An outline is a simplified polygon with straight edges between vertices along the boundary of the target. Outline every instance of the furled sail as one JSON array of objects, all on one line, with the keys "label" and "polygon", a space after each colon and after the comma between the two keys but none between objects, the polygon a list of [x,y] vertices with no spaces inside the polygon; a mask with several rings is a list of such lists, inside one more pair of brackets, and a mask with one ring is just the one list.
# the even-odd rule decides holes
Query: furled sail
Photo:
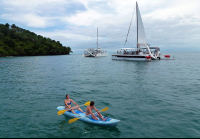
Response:
[{"label": "furled sail", "polygon": [[137,15],[136,13],[137,19],[137,45],[138,47],[141,46],[145,46],[143,45],[147,44],[146,36],[145,33],[143,24],[139,9],[137,2],[136,3],[136,9]]}]

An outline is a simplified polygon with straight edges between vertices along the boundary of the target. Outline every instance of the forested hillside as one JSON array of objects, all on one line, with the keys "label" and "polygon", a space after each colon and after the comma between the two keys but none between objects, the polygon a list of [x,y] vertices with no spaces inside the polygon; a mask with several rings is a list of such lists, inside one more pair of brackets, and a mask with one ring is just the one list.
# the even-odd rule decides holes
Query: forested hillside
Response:
[{"label": "forested hillside", "polygon": [[49,38],[44,37],[40,35],[35,34],[35,33],[28,30],[23,29],[13,24],[10,26],[7,22],[4,26],[4,24],[0,24],[0,57],[5,56],[29,56],[48,55],[64,55],[72,53],[71,48],[69,47],[62,46],[62,44],[58,41],[52,40]]}]

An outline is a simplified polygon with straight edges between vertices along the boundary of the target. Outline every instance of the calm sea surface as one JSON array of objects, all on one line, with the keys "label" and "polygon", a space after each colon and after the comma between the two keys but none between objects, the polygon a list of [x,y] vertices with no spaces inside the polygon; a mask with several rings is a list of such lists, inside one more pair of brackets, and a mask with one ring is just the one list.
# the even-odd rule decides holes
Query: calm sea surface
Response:
[{"label": "calm sea surface", "polygon": [[[162,53],[175,56],[176,60],[166,60],[146,62],[120,61],[111,60],[111,53],[108,57],[94,58],[85,58],[80,55],[48,56],[26,57],[14,57],[0,58],[0,75],[0,138],[11,138],[15,137],[20,138],[40,138],[95,138],[99,137],[104,138],[122,138],[137,137],[141,138],[145,137],[149,138],[166,137],[196,138],[200,137],[200,65],[199,61],[200,57],[200,52],[173,52],[168,53]],[[109,117],[121,120],[119,124],[115,127],[104,127],[86,123],[79,120],[68,125],[68,122],[71,118],[64,115],[57,116],[57,106],[63,106],[66,93],[77,103],[81,105],[89,101],[95,101],[95,105],[98,110],[109,107],[108,111],[102,112],[103,115]],[[83,106],[80,108],[84,109],[87,107]]]}]

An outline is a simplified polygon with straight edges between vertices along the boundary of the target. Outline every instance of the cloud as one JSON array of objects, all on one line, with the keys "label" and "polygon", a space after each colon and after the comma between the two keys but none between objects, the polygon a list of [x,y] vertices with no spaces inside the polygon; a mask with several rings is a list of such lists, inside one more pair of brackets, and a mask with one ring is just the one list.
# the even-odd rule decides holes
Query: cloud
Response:
[{"label": "cloud", "polygon": [[[96,47],[97,35],[97,26],[98,28],[98,34],[99,44],[103,49],[114,50],[123,47],[125,42],[133,13],[134,13],[132,24],[129,33],[126,47],[132,47],[136,45],[136,30],[135,13],[134,11],[136,3],[132,0],[69,0],[42,0],[38,1],[30,0],[1,0],[0,7],[1,11],[0,20],[4,20],[5,23],[10,22],[17,25],[20,24],[22,28],[27,28],[36,33],[59,41],[65,45],[71,47],[74,52],[83,50],[89,47]],[[152,46],[158,46],[166,50],[171,50],[172,47],[178,49],[188,46],[193,46],[193,50],[199,50],[198,45],[200,34],[200,7],[199,9],[200,1],[198,0],[150,0],[137,0],[142,18],[148,43]]]},{"label": "cloud", "polygon": [[60,23],[61,22],[63,17],[67,15],[74,14],[79,8],[79,11],[85,10],[85,8],[82,4],[78,3],[76,3],[64,0],[42,0],[38,1],[30,0],[29,1],[25,0],[12,0],[8,1],[6,0],[2,0],[2,1],[1,5],[4,13],[0,14],[0,18],[7,20],[12,22],[21,23],[26,26],[30,27],[39,28],[53,27]]},{"label": "cloud", "polygon": [[41,17],[34,14],[25,14],[18,16],[19,15],[7,14],[3,14],[2,13],[1,18],[13,21],[18,23],[22,23],[22,25],[25,21],[27,23],[25,24],[29,27],[43,28],[53,25],[53,23],[49,21],[53,18],[43,17]]}]

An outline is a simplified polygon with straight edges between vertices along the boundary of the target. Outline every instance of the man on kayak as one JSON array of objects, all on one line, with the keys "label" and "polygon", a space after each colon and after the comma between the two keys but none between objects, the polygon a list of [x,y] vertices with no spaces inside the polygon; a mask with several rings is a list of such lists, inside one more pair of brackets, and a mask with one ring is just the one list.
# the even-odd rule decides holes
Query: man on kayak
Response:
[{"label": "man on kayak", "polygon": [[[86,113],[80,109],[80,106],[71,99],[69,99],[69,95],[66,95],[66,98],[64,102],[65,106],[65,110],[69,110],[68,111],[73,113],[76,114],[74,111],[76,109],[77,109],[83,113]],[[76,106],[71,107],[71,102],[75,104]]]},{"label": "man on kayak", "polygon": [[[106,121],[107,118],[103,118],[99,111],[95,108],[94,104],[94,100],[93,102],[92,100],[89,106],[87,106],[85,116],[86,114],[86,117],[97,120],[98,120],[97,116],[98,117],[102,119],[102,121]],[[93,109],[98,113],[94,113],[93,115],[92,110]]]}]

